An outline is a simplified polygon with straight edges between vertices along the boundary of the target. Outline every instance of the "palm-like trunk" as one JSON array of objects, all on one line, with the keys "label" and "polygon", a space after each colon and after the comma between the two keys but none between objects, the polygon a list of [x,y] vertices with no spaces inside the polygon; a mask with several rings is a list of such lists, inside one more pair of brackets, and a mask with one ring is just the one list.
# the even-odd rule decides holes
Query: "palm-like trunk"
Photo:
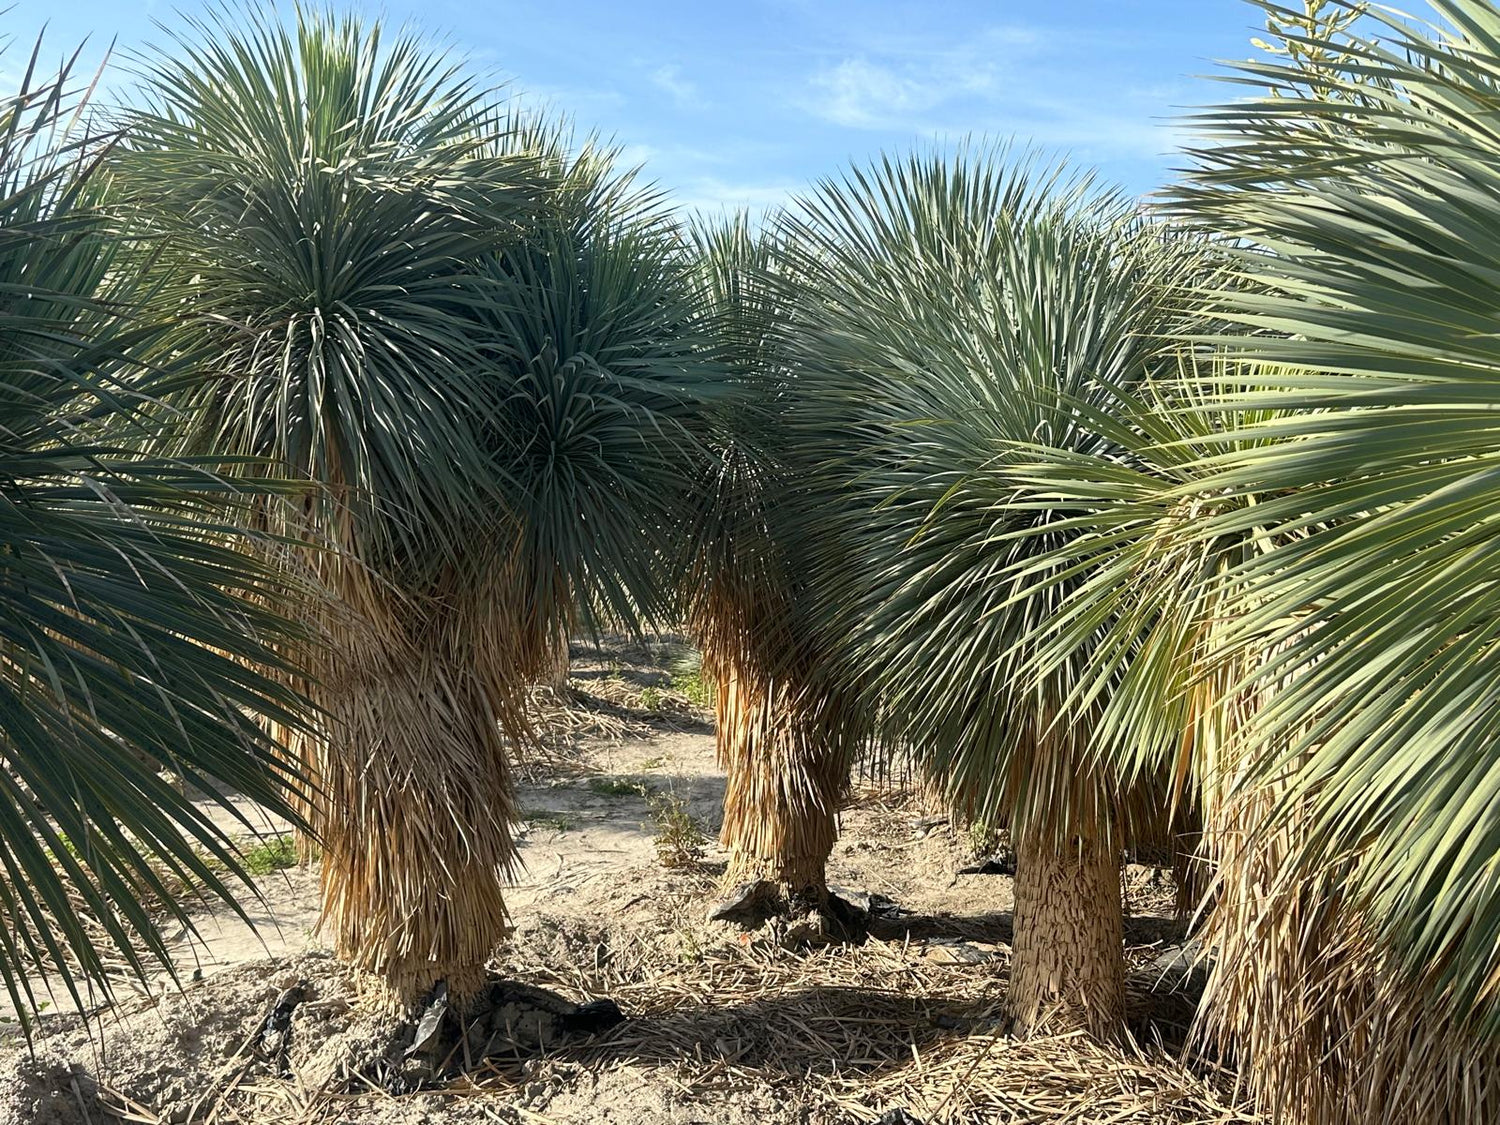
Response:
[{"label": "palm-like trunk", "polygon": [[485,963],[507,931],[502,886],[517,857],[511,830],[515,801],[498,717],[486,684],[438,651],[364,654],[358,676],[342,686],[335,710],[344,730],[328,746],[319,770],[326,800],[322,816],[324,925],[339,957],[380,976],[396,997],[411,1001],[442,979],[454,995],[463,996],[482,984]]},{"label": "palm-like trunk", "polygon": [[555,694],[564,695],[569,691],[569,679],[571,671],[571,657],[568,636],[565,632],[553,640],[550,663],[546,671],[546,684]]},{"label": "palm-like trunk", "polygon": [[1059,849],[1055,833],[1029,825],[1016,837],[1016,860],[1013,958],[1010,991],[1010,1008],[1019,1033],[1083,1030],[1102,1040],[1117,1038],[1123,1030],[1125,1012],[1121,867],[1118,852],[1101,844],[1097,833],[1075,836],[1067,847]]},{"label": "palm-like trunk", "polygon": [[801,704],[794,689],[730,670],[717,676],[716,706],[718,758],[727,775],[721,843],[731,853],[726,882],[761,882],[774,886],[785,901],[821,904],[827,899],[826,866],[838,834],[837,811],[847,780],[847,764],[836,731],[826,730],[815,712]]},{"label": "palm-like trunk", "polygon": [[1199,938],[1213,952],[1195,1034],[1201,1045],[1253,1061],[1245,1070],[1245,1083],[1263,1105],[1279,1108],[1289,1120],[1330,1125],[1428,1125],[1433,1122],[1500,1122],[1500,1043],[1475,1024],[1454,1020],[1444,1001],[1439,965],[1425,978],[1404,966],[1370,917],[1349,901],[1348,865],[1299,865],[1305,853],[1306,819],[1294,813],[1267,827],[1285,798],[1284,784],[1247,785],[1238,769],[1209,770],[1202,853],[1213,875],[1213,898]]},{"label": "palm-like trunk", "polygon": [[339,957],[379,978],[392,1001],[410,1004],[442,980],[453,997],[463,999],[483,985],[487,960],[508,931],[503,889],[518,858],[514,838],[515,797],[509,762],[512,741],[523,735],[517,669],[523,655],[497,639],[516,634],[496,621],[494,611],[465,614],[446,598],[444,606],[381,605],[368,584],[343,574],[341,604],[329,610],[328,639],[314,694],[329,716],[329,736],[297,747],[318,786],[308,817],[322,844],[322,929]]},{"label": "palm-like trunk", "polygon": [[721,844],[731,853],[724,884],[758,883],[757,901],[780,908],[828,907],[827,863],[838,836],[837,813],[846,792],[853,749],[862,728],[840,694],[828,684],[816,656],[787,632],[793,609],[776,590],[741,588],[731,576],[719,575],[697,607],[693,626],[701,647],[704,674],[714,686],[718,764],[727,772]]}]

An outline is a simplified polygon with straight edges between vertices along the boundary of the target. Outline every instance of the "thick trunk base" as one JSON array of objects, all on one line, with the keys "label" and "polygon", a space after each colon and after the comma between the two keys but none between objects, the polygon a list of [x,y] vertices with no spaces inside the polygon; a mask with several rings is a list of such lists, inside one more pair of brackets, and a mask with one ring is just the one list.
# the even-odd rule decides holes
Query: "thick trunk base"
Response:
[{"label": "thick trunk base", "polygon": [[826,865],[838,835],[837,810],[847,783],[847,763],[835,739],[828,738],[811,716],[801,713],[787,688],[749,683],[734,674],[719,677],[716,712],[718,758],[727,775],[721,843],[731,854],[723,886],[752,882],[777,886],[788,901],[826,901]]},{"label": "thick trunk base", "polygon": [[1117,1039],[1124,1031],[1125,1008],[1121,871],[1118,854],[1088,838],[1078,839],[1063,853],[1048,834],[1028,831],[1018,836],[1015,884],[1014,936],[1010,1007],[1018,1034],[1059,1033],[1082,1030],[1102,1041]]},{"label": "thick trunk base", "polygon": [[338,957],[371,974],[391,1002],[408,1006],[443,981],[456,1003],[486,985],[485,964],[509,929],[502,890],[518,858],[513,837],[514,794],[502,724],[504,700],[476,670],[475,661],[401,637],[377,637],[363,631],[337,652],[322,702],[332,716],[330,739],[303,748],[321,791],[309,811],[322,845],[322,932],[328,936]]},{"label": "thick trunk base", "polygon": [[870,934],[875,915],[872,896],[826,885],[817,890],[788,891],[787,885],[764,881],[749,881],[737,885],[708,912],[710,920],[727,922],[745,931],[759,931],[769,923],[777,941],[788,948],[846,942],[862,943]]},{"label": "thick trunk base", "polygon": [[[784,901],[816,905],[826,900],[828,891],[826,879],[827,861],[832,849],[832,842],[825,848],[817,847],[809,854],[763,855],[721,837],[721,842],[731,851],[728,865],[720,883],[724,887],[753,883],[772,889]],[[820,813],[816,827],[802,822],[801,831],[815,827],[820,837],[825,831],[835,840],[837,833],[834,816],[827,817],[829,823],[823,825]]]}]

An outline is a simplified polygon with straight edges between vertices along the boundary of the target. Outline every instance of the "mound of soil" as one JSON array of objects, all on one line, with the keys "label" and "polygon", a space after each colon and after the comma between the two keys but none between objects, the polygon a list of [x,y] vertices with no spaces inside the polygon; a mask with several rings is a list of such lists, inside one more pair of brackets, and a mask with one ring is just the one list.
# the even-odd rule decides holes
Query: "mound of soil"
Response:
[{"label": "mound of soil", "polygon": [[286,1041],[288,1056],[314,1089],[337,1078],[349,1059],[368,1054],[385,1043],[389,1030],[375,1011],[361,1011],[355,986],[347,970],[326,956],[312,954],[286,960],[241,966],[160,999],[109,1013],[88,1026],[78,1019],[50,1031],[32,1053],[17,1052],[0,1067],[0,1125],[86,1125],[138,1106],[165,1120],[192,1121],[228,1085],[268,1067],[255,1051],[255,1042],[271,1008],[283,993],[305,981],[307,1000],[296,1009],[295,1022]]}]

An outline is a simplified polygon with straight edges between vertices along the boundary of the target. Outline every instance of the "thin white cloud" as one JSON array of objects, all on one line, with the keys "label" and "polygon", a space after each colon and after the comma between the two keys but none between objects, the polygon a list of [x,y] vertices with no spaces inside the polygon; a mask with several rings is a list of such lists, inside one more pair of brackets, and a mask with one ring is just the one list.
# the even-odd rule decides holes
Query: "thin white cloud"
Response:
[{"label": "thin white cloud", "polygon": [[834,124],[860,129],[930,128],[927,118],[953,101],[994,98],[1003,90],[1005,69],[1037,51],[1043,42],[1035,31],[1016,27],[993,27],[958,44],[918,38],[904,43],[866,38],[855,52],[812,73],[803,107]]},{"label": "thin white cloud", "polygon": [[572,117],[590,127],[596,117],[617,111],[625,102],[624,96],[616,90],[591,88],[517,84],[510,91],[522,106],[540,106]]},{"label": "thin white cloud", "polygon": [[790,182],[734,182],[711,176],[695,176],[683,183],[681,189],[674,193],[674,201],[682,211],[710,215],[726,214],[743,209],[757,215],[786,203],[803,185]]},{"label": "thin white cloud", "polygon": [[965,51],[975,58],[996,57],[1002,55],[1012,55],[1045,45],[1050,35],[1038,27],[1019,25],[993,25],[975,30],[959,43],[931,31],[914,34],[909,26],[903,25],[899,31],[875,29],[853,29],[848,46],[855,51],[916,62],[925,60],[942,63]]},{"label": "thin white cloud", "polygon": [[832,123],[852,128],[883,129],[940,105],[948,95],[941,83],[925,82],[860,57],[847,59],[814,75],[810,83],[817,96],[812,105],[817,114]]},{"label": "thin white cloud", "polygon": [[680,106],[691,104],[697,97],[698,92],[695,83],[682,77],[678,65],[663,65],[650,72],[649,78],[653,85],[669,94],[674,102]]},{"label": "thin white cloud", "polygon": [[1053,44],[1046,35],[1019,28],[996,28],[961,43],[870,46],[819,68],[808,77],[798,104],[803,110],[830,123],[852,129],[902,132],[949,138],[982,133],[1038,142],[1050,148],[1153,157],[1178,148],[1180,133],[1159,127],[1148,119],[1163,97],[1164,90],[1122,89],[1104,93],[1083,80],[1060,92],[1053,80],[1060,66],[1048,56]]}]

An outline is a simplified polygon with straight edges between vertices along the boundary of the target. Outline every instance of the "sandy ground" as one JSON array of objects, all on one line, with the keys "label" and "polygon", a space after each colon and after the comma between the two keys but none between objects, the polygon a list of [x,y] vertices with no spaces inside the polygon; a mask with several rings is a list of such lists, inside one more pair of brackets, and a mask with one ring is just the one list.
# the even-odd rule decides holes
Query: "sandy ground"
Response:
[{"label": "sandy ground", "polygon": [[[202,943],[183,942],[181,962],[203,979],[119,1002],[87,1023],[62,1011],[46,1015],[32,1052],[13,1033],[0,1051],[0,1125],[94,1125],[105,1122],[339,1122],[351,1125],[431,1122],[800,1123],[871,1121],[1056,1121],[1083,1111],[1118,1122],[1248,1120],[1212,1072],[1179,1067],[1157,1050],[1103,1054],[1093,1074],[1076,1044],[1013,1045],[998,1032],[1010,934],[1011,878],[957,873],[971,858],[968,834],[899,788],[857,785],[830,866],[830,882],[885,896],[902,909],[889,930],[861,945],[790,949],[771,931],[749,933],[705,920],[725,858],[715,841],[724,787],[704,716],[631,707],[632,693],[667,682],[656,652],[575,661],[575,686],[609,701],[605,728],[555,747],[549,765],[532,764],[520,793],[522,874],[508,896],[516,931],[497,949],[496,970],[578,1000],[612,996],[629,1017],[621,1029],[527,1059],[492,1060],[399,1097],[373,1080],[367,1063],[389,1043],[393,1017],[368,1005],[361,988],[318,944],[316,868],[296,867],[266,877],[251,928],[220,908],[197,919]],[[1127,869],[1133,998],[1160,980],[1152,965],[1178,937],[1170,878],[1148,867]],[[658,859],[652,798],[680,798],[708,836],[699,858],[685,868],[666,869]],[[280,995],[299,981],[309,982],[285,1058],[269,1063],[248,1049]],[[1138,1037],[1179,1037],[1186,1000],[1151,995],[1134,1003]]]}]

